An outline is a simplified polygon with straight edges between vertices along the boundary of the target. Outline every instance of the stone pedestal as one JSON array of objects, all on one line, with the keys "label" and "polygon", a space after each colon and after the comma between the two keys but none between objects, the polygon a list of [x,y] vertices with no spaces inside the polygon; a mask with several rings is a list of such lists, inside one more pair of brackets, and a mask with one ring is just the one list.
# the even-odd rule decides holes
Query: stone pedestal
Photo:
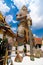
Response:
[{"label": "stone pedestal", "polygon": [[22,58],[18,53],[14,61],[18,62],[22,62]]}]

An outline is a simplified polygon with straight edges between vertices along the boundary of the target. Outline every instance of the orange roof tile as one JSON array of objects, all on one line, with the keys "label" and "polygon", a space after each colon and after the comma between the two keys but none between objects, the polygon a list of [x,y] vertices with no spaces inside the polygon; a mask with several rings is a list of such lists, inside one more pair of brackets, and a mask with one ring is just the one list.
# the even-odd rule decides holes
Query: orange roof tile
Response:
[{"label": "orange roof tile", "polygon": [[34,38],[35,42],[35,44],[42,44],[42,39],[40,38]]}]

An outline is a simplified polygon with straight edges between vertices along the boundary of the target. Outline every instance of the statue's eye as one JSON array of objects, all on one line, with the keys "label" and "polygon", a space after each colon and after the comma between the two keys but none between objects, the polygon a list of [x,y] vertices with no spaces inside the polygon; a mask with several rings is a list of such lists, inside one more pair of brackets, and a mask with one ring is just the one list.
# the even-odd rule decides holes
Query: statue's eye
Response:
[{"label": "statue's eye", "polygon": [[18,16],[18,14],[15,15]]},{"label": "statue's eye", "polygon": [[19,15],[22,16],[22,14]]}]

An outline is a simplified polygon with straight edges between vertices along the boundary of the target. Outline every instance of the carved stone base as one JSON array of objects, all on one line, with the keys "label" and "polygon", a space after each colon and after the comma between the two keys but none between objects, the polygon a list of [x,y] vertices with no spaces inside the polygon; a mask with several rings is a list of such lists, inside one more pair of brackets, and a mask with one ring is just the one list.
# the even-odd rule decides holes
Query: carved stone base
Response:
[{"label": "carved stone base", "polygon": [[18,53],[14,61],[18,62],[22,62],[22,58],[23,59]]}]

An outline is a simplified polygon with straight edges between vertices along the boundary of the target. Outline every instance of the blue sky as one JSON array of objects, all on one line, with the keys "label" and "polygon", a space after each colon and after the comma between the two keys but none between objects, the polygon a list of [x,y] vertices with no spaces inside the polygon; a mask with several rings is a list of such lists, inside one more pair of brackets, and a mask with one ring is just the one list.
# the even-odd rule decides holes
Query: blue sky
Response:
[{"label": "blue sky", "polygon": [[32,19],[32,24],[33,24],[31,29],[34,36],[38,37],[42,37],[43,35],[43,6],[42,8],[43,4],[43,0],[36,0],[38,1],[34,0],[0,0],[0,10],[5,17],[6,15],[6,22],[10,25],[13,32],[16,33],[17,29],[17,24],[19,24],[18,20],[17,22],[16,19],[16,14],[20,9],[23,5],[26,5],[28,9],[28,10],[32,10],[30,12],[30,16]]}]

